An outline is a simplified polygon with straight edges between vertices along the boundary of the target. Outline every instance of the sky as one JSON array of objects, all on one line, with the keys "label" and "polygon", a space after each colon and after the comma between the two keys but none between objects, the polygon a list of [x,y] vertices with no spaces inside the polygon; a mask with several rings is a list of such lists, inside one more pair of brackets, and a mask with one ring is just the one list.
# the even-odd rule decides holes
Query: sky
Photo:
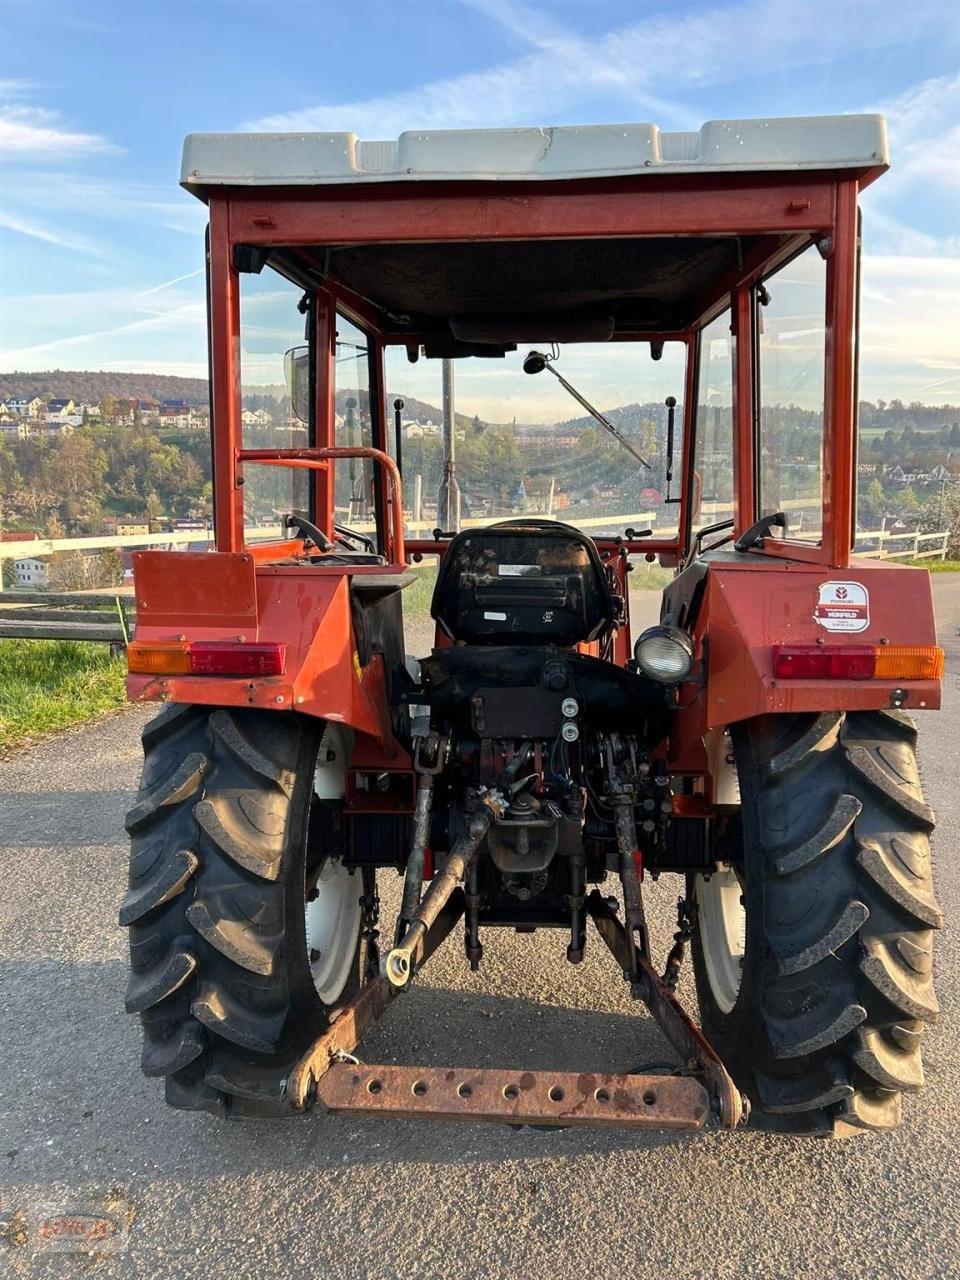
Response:
[{"label": "sky", "polygon": [[234,130],[344,130],[366,138],[390,138],[407,129],[643,121],[667,130],[694,129],[708,119],[882,111],[888,119],[893,167],[863,197],[865,228],[861,391],[864,397],[960,403],[960,6],[952,0],[734,0],[730,3],[552,0],[103,0],[1,0],[0,31],[0,371],[60,368],[207,374],[201,250],[205,207],[178,187],[180,146],[187,132]]}]

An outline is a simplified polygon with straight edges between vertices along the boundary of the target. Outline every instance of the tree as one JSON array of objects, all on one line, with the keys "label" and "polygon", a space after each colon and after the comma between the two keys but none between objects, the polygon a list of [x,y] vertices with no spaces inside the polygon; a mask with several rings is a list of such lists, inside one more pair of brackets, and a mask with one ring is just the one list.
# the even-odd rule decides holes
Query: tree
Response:
[{"label": "tree", "polygon": [[0,438],[0,529],[4,528],[5,497],[21,485],[22,481],[17,467],[15,455],[5,439]]},{"label": "tree", "polygon": [[113,564],[100,555],[79,551],[58,552],[51,557],[49,567],[50,586],[55,590],[69,591],[89,589],[104,586],[114,585],[111,576],[113,572]]},{"label": "tree", "polygon": [[861,527],[867,530],[876,529],[885,513],[887,500],[880,480],[874,477],[869,483],[865,491],[858,496],[858,521]]},{"label": "tree", "polygon": [[103,395],[100,400],[100,408],[101,418],[104,423],[110,425],[115,425],[117,420],[120,404],[118,397],[113,394],[108,392]]},{"label": "tree", "polygon": [[948,530],[947,549],[947,558],[960,560],[960,484],[955,483],[945,488],[943,495],[941,523],[940,528]]}]

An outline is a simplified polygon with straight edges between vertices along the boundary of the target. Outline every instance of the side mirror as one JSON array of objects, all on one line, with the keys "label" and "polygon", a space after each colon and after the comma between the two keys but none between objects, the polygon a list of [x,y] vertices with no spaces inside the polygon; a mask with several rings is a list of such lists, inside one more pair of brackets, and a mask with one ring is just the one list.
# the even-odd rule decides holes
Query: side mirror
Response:
[{"label": "side mirror", "polygon": [[288,393],[294,413],[299,420],[306,424],[310,419],[310,384],[309,347],[304,345],[289,349],[284,356],[284,377]]}]

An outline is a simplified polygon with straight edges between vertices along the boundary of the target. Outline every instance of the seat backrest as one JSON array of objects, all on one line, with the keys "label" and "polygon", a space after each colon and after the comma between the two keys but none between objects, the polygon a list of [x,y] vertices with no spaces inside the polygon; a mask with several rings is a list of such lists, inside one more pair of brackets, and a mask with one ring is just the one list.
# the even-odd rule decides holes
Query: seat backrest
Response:
[{"label": "seat backrest", "polygon": [[572,645],[599,637],[616,618],[616,607],[605,569],[593,541],[575,527],[549,520],[517,519],[459,533],[452,540],[441,561],[430,614],[453,639],[475,644]]}]

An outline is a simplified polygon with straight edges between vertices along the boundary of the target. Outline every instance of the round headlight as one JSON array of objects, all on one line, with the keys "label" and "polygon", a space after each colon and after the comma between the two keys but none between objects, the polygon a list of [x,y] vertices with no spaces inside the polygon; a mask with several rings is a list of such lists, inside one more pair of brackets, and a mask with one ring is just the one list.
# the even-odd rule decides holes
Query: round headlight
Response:
[{"label": "round headlight", "polygon": [[644,631],[635,643],[634,657],[642,673],[652,679],[665,684],[681,683],[690,673],[693,663],[693,642],[689,636],[677,627],[657,625]]}]

